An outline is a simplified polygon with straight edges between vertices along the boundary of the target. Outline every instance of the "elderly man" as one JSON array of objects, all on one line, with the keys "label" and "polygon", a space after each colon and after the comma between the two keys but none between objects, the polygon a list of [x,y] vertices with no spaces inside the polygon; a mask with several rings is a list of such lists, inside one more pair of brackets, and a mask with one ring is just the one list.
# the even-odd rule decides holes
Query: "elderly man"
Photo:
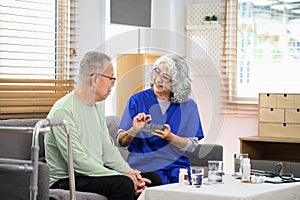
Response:
[{"label": "elderly man", "polygon": [[[114,71],[111,63],[111,59],[105,54],[97,52],[88,52],[84,56],[80,63],[79,80],[76,89],[56,102],[49,113],[48,118],[64,118],[68,123],[71,129],[72,143],[76,188],[77,191],[97,193],[105,196],[111,200],[129,200],[134,199],[143,191],[147,184],[151,184],[150,180],[142,177],[139,171],[131,169],[128,164],[124,161],[109,134],[105,119],[104,113],[96,102],[106,99],[115,83]],[[45,137],[45,143],[46,159],[50,169],[50,182],[51,188],[56,188],[69,189],[69,184],[67,162],[67,153],[66,138],[62,127],[53,127],[53,134],[47,134]]]}]

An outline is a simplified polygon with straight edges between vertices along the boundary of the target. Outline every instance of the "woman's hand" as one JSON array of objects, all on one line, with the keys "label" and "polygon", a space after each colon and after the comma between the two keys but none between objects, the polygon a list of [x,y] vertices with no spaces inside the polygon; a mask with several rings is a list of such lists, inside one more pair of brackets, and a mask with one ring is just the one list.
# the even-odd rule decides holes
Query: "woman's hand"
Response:
[{"label": "woman's hand", "polygon": [[151,115],[147,115],[144,113],[138,113],[133,119],[133,123],[132,127],[128,130],[123,132],[124,133],[120,133],[119,137],[119,141],[118,141],[121,146],[126,146],[130,144],[134,139],[137,134],[145,125],[151,121]]},{"label": "woman's hand", "polygon": [[156,130],[156,131],[151,133],[151,134],[156,136],[162,139],[164,139],[168,141],[169,142],[171,142],[173,140],[174,136],[174,135],[175,134],[171,133],[171,129],[169,125],[167,124],[163,125],[165,126],[165,129],[163,130]]},{"label": "woman's hand", "polygon": [[136,115],[133,119],[133,127],[132,127],[134,132],[138,132],[148,123],[152,120],[151,117],[151,115],[147,115],[144,113],[140,113]]},{"label": "woman's hand", "polygon": [[187,139],[183,137],[181,137],[171,132],[171,129],[169,125],[167,124],[165,124],[165,130],[156,130],[156,131],[151,133],[151,134],[156,136],[169,142],[176,146],[179,150],[180,149],[184,148],[187,144]]}]

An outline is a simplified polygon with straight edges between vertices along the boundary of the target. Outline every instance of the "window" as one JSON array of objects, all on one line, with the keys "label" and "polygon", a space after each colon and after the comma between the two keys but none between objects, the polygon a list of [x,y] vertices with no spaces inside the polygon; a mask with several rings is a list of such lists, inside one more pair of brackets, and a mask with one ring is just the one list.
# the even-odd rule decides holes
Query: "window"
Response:
[{"label": "window", "polygon": [[76,36],[76,11],[75,0],[46,0],[42,1],[36,0],[7,0],[1,1],[0,8],[0,45],[0,102],[1,106],[0,111],[0,119],[14,118],[45,117],[53,104],[56,100],[72,90],[73,80],[76,74],[76,70],[73,66],[72,59],[76,54],[76,48],[75,44]]},{"label": "window", "polygon": [[300,84],[298,76],[300,73],[300,13],[300,1],[290,0],[228,0],[226,5],[230,4],[233,9],[229,10],[232,17],[228,17],[226,21],[227,26],[233,27],[227,30],[227,41],[231,39],[236,39],[236,43],[233,41],[228,43],[226,49],[232,49],[232,56],[236,51],[236,56],[227,57],[226,61],[231,64],[225,65],[223,72],[227,97],[227,103],[232,105],[235,104],[235,108],[239,109],[242,104],[250,109],[255,107],[257,103],[259,93],[277,92],[280,93],[295,93],[299,92]]}]

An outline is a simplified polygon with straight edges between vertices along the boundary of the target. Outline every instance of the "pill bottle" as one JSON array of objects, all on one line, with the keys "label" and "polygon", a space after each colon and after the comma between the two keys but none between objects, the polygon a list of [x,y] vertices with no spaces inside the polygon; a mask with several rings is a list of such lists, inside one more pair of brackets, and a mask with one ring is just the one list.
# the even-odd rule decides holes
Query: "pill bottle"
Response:
[{"label": "pill bottle", "polygon": [[250,158],[243,158],[242,161],[242,174],[241,181],[244,182],[250,182],[251,170]]},{"label": "pill bottle", "polygon": [[186,180],[188,176],[188,172],[187,169],[183,168],[180,168],[179,173],[179,184],[185,184],[187,180]]}]

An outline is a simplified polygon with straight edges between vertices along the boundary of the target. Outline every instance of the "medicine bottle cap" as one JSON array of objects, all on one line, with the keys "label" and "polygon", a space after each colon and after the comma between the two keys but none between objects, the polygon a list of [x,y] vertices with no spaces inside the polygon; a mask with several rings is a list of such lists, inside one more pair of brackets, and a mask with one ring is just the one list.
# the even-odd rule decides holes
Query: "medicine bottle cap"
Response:
[{"label": "medicine bottle cap", "polygon": [[187,169],[185,168],[180,168],[180,173],[187,173]]}]

